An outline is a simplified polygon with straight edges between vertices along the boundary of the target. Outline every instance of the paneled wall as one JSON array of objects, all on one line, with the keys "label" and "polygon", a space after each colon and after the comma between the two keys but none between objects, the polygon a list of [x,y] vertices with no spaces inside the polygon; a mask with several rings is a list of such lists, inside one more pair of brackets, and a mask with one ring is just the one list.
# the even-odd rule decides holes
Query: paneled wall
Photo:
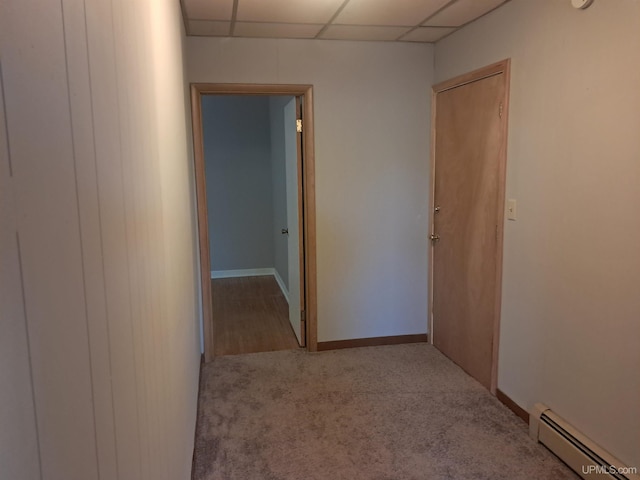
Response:
[{"label": "paneled wall", "polygon": [[12,386],[0,389],[0,477],[11,479],[93,480],[189,479],[196,406],[199,360],[198,307],[193,176],[186,117],[180,5],[176,0],[64,0],[60,2],[22,0],[1,3],[0,34],[3,104],[0,131],[0,302],[0,384]]}]

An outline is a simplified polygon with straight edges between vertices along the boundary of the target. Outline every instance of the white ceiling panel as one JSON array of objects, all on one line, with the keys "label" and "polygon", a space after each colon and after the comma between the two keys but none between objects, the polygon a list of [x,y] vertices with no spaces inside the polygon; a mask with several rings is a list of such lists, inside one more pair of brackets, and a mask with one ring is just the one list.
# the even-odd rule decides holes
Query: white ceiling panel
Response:
[{"label": "white ceiling panel", "polygon": [[230,21],[232,17],[233,5],[233,0],[183,0],[187,18],[193,20],[225,20]]},{"label": "white ceiling panel", "polygon": [[328,22],[343,2],[343,0],[238,0],[237,21],[251,21],[273,23],[297,23],[324,24]]},{"label": "white ceiling panel", "polygon": [[457,28],[502,5],[509,0],[182,0],[189,35],[206,36],[228,36],[270,38],[310,38],[354,40],[425,42],[436,42]]},{"label": "white ceiling panel", "polygon": [[230,31],[231,22],[212,21],[192,20],[188,22],[189,35],[202,36],[228,36]]},{"label": "white ceiling panel", "polygon": [[467,23],[490,11],[505,2],[505,0],[459,0],[454,3],[426,21],[423,25],[428,26],[446,26],[457,27]]},{"label": "white ceiling panel", "polygon": [[236,22],[234,30],[234,36],[246,37],[281,38],[314,38],[323,26],[322,24],[317,25],[307,24],[293,24],[271,23],[258,23]]},{"label": "white ceiling panel", "polygon": [[408,31],[410,27],[384,26],[362,26],[340,25],[330,25],[319,38],[327,39],[348,40],[392,41],[396,39]]},{"label": "white ceiling panel", "polygon": [[450,0],[350,0],[334,21],[335,24],[356,25],[380,25],[413,26],[420,24],[423,20],[445,5]]},{"label": "white ceiling panel", "polygon": [[401,41],[420,42],[435,42],[446,35],[457,29],[453,28],[425,27],[419,27],[406,35],[400,39]]}]

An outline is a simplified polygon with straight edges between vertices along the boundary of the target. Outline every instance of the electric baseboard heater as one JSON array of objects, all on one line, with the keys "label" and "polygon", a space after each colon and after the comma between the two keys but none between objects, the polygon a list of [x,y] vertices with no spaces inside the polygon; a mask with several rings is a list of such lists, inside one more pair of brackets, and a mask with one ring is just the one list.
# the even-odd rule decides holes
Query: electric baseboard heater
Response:
[{"label": "electric baseboard heater", "polygon": [[543,404],[535,404],[531,413],[529,427],[530,435],[535,441],[539,441],[584,479],[611,480],[640,480],[638,467],[630,467],[625,465],[585,436]]}]

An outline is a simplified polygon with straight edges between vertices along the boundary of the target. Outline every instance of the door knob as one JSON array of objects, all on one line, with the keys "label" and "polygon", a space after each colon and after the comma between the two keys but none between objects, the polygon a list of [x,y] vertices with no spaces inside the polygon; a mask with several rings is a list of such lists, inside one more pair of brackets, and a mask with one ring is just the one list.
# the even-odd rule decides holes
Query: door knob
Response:
[{"label": "door knob", "polygon": [[438,241],[439,241],[440,238],[439,235],[435,234],[431,234],[429,238],[434,243]]},{"label": "door knob", "polygon": [[284,228],[282,229],[281,230],[281,234],[286,235],[284,234],[288,235],[288,229]]}]

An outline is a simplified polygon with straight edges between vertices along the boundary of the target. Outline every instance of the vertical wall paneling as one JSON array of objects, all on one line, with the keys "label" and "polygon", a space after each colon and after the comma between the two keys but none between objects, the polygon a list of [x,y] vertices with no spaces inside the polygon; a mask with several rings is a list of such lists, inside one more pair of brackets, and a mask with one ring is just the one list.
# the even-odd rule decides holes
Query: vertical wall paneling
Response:
[{"label": "vertical wall paneling", "polygon": [[[167,314],[164,334],[166,353],[163,357],[163,369],[167,385],[171,387],[172,395],[166,395],[167,421],[165,438],[167,442],[168,458],[174,459],[167,470],[169,478],[178,478],[182,470],[189,468],[192,449],[189,443],[179,440],[193,433],[196,412],[177,407],[190,401],[193,396],[192,386],[198,382],[199,355],[192,348],[197,335],[197,325],[192,321],[185,324],[184,318],[193,319],[197,316],[196,304],[181,299],[195,299],[193,293],[197,284],[193,264],[195,243],[195,206],[193,202],[193,177],[190,164],[186,160],[187,129],[185,120],[184,72],[180,67],[183,63],[181,43],[172,39],[181,37],[183,25],[175,13],[180,11],[178,2],[168,2],[165,7],[152,10],[154,76],[154,97],[152,103],[155,107],[158,144],[158,153],[162,206],[162,240],[165,271],[163,275]],[[184,365],[169,360],[179,352],[191,352],[191,370],[186,374]],[[181,466],[175,457],[187,462]],[[176,124],[175,117],[184,119]]]},{"label": "vertical wall paneling", "polygon": [[145,322],[142,310],[140,279],[137,266],[141,258],[141,243],[137,233],[137,224],[135,216],[137,206],[136,197],[137,191],[145,184],[144,179],[136,177],[137,156],[133,154],[133,147],[138,131],[132,113],[133,96],[139,91],[136,84],[135,65],[133,65],[130,45],[135,44],[136,26],[130,23],[131,12],[136,6],[135,2],[112,1],[112,16],[115,63],[115,72],[117,83],[117,107],[120,129],[120,157],[123,192],[124,221],[125,229],[129,291],[131,336],[133,345],[134,375],[136,390],[136,408],[138,436],[140,452],[140,479],[149,479],[149,455],[146,417],[146,382],[142,346],[142,339]]},{"label": "vertical wall paneling", "polygon": [[2,91],[0,135],[0,264],[1,268],[0,381],[12,387],[0,391],[0,476],[25,480],[169,480],[190,478],[200,358],[197,258],[192,154],[189,147],[184,62],[184,34],[179,4],[171,0],[58,0],[23,0],[0,3],[0,47]]},{"label": "vertical wall paneling", "polygon": [[[73,146],[70,119],[62,10],[59,2],[32,1],[3,4],[3,74],[13,167],[13,188],[19,236],[36,410],[37,414],[42,469],[48,479],[81,478],[89,480],[97,478],[96,450],[87,326]],[[22,26],[26,19],[38,29]]]},{"label": "vertical wall paneling", "polygon": [[111,383],[109,336],[105,291],[100,212],[99,208],[90,77],[89,72],[84,2],[79,0],[65,0],[62,5],[64,14],[70,106],[76,162],[76,173],[83,254],[84,274],[86,289],[87,319],[91,357],[96,437],[100,478],[117,478],[117,465],[113,411],[113,395]]},{"label": "vertical wall paneling", "polygon": [[130,298],[123,184],[122,179],[121,144],[119,121],[116,63],[113,28],[108,28],[112,23],[112,6],[110,0],[99,0],[86,3],[87,25],[95,132],[96,154],[103,236],[106,296],[109,319],[115,425],[119,473],[121,479],[140,478],[140,442],[138,428],[136,377],[131,321],[131,302]]},{"label": "vertical wall paneling", "polygon": [[[7,478],[17,478],[27,480],[36,480],[41,478],[36,417],[34,406],[28,338],[20,265],[10,158],[4,103],[4,95],[0,95],[0,223],[1,227],[0,232],[0,385],[12,387],[0,389],[0,469]],[[2,82],[2,66],[0,63],[0,93],[4,90]]]}]

